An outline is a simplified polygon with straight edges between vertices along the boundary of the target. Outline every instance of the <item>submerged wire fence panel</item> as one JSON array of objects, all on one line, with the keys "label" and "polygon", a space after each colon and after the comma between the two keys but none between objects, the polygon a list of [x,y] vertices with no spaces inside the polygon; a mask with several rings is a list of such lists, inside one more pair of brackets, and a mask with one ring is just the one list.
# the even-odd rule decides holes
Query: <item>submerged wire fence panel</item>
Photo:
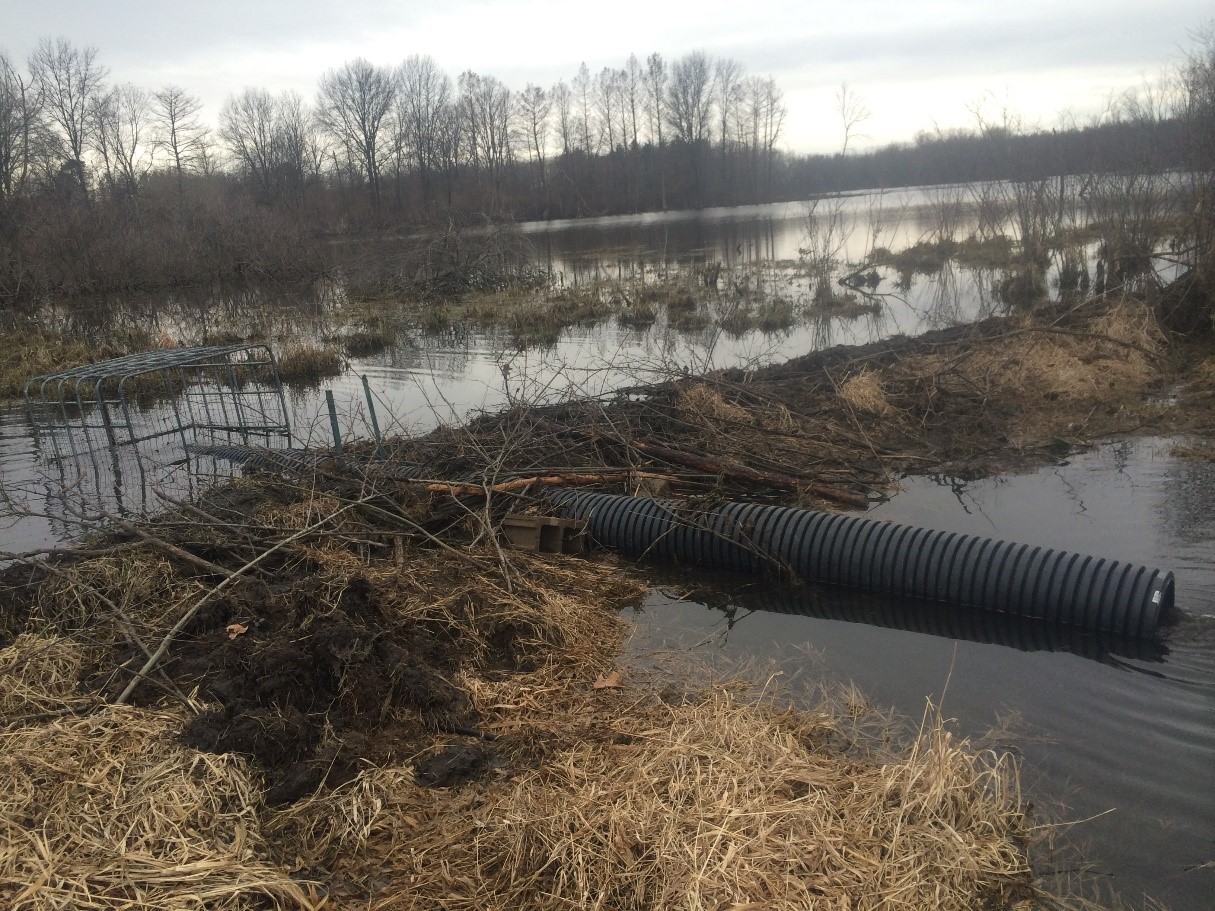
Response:
[{"label": "submerged wire fence panel", "polygon": [[51,478],[47,494],[59,493],[86,509],[93,506],[122,513],[147,510],[150,489],[156,485],[192,485],[196,473],[173,471],[188,464],[195,451],[225,444],[274,448],[290,446],[291,434],[287,407],[274,355],[264,343],[221,346],[169,348],[138,353],[33,378],[24,386],[24,397],[35,439]]}]

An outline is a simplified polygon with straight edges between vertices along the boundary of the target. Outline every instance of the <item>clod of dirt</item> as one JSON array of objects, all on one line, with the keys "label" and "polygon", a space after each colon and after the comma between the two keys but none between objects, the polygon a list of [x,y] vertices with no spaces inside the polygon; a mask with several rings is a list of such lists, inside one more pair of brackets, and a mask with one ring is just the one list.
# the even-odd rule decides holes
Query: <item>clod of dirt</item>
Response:
[{"label": "clod of dirt", "polygon": [[485,746],[477,744],[452,744],[433,756],[415,762],[414,769],[418,782],[426,787],[453,787],[482,778],[494,768],[497,758],[496,754]]},{"label": "clod of dirt", "polygon": [[295,708],[276,709],[252,707],[239,710],[227,708],[204,713],[188,722],[182,734],[183,740],[194,749],[218,753],[233,752],[250,756],[266,766],[280,766],[295,762],[312,751],[319,739],[320,733],[316,725]]},{"label": "clod of dirt", "polygon": [[[259,585],[256,605],[238,588],[176,645],[168,670],[180,686],[197,689],[222,707],[190,721],[182,735],[187,744],[203,751],[240,753],[256,760],[267,775],[267,802],[280,805],[312,792],[323,783],[339,783],[364,761],[415,752],[418,744],[406,745],[405,741],[473,723],[470,698],[448,679],[460,659],[457,644],[420,624],[400,623],[384,616],[371,583],[355,576],[335,600],[324,600],[307,580],[275,592]],[[393,736],[381,736],[387,718],[393,718]],[[246,630],[234,638],[226,629],[237,622]]]}]

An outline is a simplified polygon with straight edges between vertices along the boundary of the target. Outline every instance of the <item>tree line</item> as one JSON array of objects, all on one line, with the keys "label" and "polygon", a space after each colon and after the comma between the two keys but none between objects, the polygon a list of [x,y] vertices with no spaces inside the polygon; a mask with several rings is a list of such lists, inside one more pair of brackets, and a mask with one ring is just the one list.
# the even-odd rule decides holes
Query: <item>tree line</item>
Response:
[{"label": "tree line", "polygon": [[[859,154],[848,147],[868,113],[862,98],[842,85],[836,111],[844,145],[835,155],[794,155],[780,148],[788,109],[774,78],[747,73],[737,61],[696,51],[669,61],[656,53],[593,73],[584,63],[570,80],[513,90],[495,76],[466,71],[454,80],[429,56],[414,55],[391,67],[358,58],[321,74],[314,98],[251,86],[228,98],[210,125],[198,97],[176,84],[153,89],[111,81],[96,49],[49,37],[39,42],[23,68],[0,52],[0,298],[39,288],[171,283],[249,270],[281,271],[287,250],[326,233],[397,227],[461,213],[494,218],[548,218],[798,199],[822,192],[1102,170],[1192,167],[1196,110],[1209,110],[1210,40],[1199,47],[1168,86],[1114,102],[1100,120],[1052,130],[1026,129],[1009,117],[976,117],[975,129],[930,134]],[[54,256],[104,260],[121,252],[128,278],[114,261],[107,275],[87,280],[51,266]],[[180,254],[145,249],[175,236]],[[188,266],[189,256],[202,257],[202,269]]]},{"label": "tree line", "polygon": [[335,195],[344,219],[372,225],[400,221],[419,209],[437,205],[475,209],[488,214],[569,215],[701,204],[724,193],[737,202],[772,198],[787,107],[773,78],[747,74],[737,62],[696,51],[669,62],[658,53],[592,74],[585,63],[571,80],[544,87],[530,83],[516,92],[495,77],[466,70],[453,81],[430,56],[412,55],[393,68],[358,58],[322,74],[314,99],[252,86],[226,99],[213,128],[205,124],[199,99],[177,85],[152,90],[129,83],[111,84],[95,49],[48,38],[38,43],[24,71],[0,53],[0,193],[6,201],[31,193],[75,194],[85,204],[100,196],[136,198],[153,179],[167,177],[182,191],[188,178],[225,175],[262,202],[302,204],[311,193]]}]

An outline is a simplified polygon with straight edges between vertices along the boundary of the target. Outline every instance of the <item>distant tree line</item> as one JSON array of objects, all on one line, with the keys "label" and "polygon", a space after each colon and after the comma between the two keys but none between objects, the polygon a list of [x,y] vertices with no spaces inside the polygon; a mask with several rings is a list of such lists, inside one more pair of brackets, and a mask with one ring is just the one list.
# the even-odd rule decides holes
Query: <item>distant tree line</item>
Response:
[{"label": "distant tree line", "polygon": [[153,286],[243,273],[309,271],[304,258],[319,253],[315,238],[328,233],[399,227],[455,215],[531,219],[790,200],[833,191],[1095,171],[1192,167],[1195,125],[1212,103],[1201,73],[1210,53],[1196,53],[1166,92],[1132,97],[1112,106],[1100,122],[1055,130],[1025,130],[1006,119],[947,134],[922,134],[912,142],[859,153],[847,149],[868,109],[845,85],[838,96],[844,147],[835,155],[794,155],[780,148],[787,114],[783,93],[773,78],[746,73],[738,62],[696,51],[669,62],[657,53],[592,73],[584,63],[571,80],[513,90],[494,76],[465,71],[454,80],[428,56],[414,55],[391,67],[357,58],[321,75],[314,99],[250,87],[228,98],[210,126],[196,97],[175,84],[152,89],[111,81],[96,49],[43,38],[23,68],[0,52],[0,298],[15,299],[35,292]]}]

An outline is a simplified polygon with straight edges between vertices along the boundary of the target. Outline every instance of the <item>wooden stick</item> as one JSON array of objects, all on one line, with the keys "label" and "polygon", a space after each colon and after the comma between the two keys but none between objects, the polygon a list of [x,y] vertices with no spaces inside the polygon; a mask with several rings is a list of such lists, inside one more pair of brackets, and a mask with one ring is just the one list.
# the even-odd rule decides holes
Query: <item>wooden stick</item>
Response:
[{"label": "wooden stick", "polygon": [[438,493],[446,492],[456,496],[485,495],[487,491],[491,493],[502,493],[520,490],[537,483],[550,486],[609,483],[619,480],[623,476],[658,479],[674,482],[678,480],[669,476],[626,469],[620,471],[585,474],[572,473],[568,474],[535,476],[510,480],[487,487],[441,482],[432,482],[425,485],[428,491]]}]

